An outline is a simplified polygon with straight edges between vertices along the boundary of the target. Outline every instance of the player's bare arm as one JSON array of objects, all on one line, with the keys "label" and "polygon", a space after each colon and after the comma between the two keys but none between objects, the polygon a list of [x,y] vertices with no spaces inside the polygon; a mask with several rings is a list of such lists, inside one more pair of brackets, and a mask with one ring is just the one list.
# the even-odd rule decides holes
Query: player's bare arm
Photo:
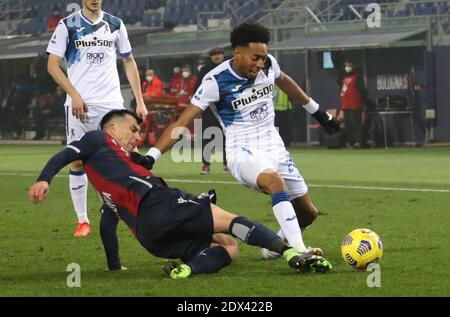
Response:
[{"label": "player's bare arm", "polygon": [[308,103],[310,98],[309,98],[294,80],[288,75],[283,72],[281,72],[281,74],[278,79],[276,79],[275,83],[276,83],[278,87],[286,93],[292,101],[300,103],[302,105],[304,105]]},{"label": "player's bare arm", "polygon": [[176,133],[176,129],[184,127],[188,127],[193,121],[197,117],[203,112],[200,108],[190,104],[182,113],[178,119],[173,123],[167,127],[162,135],[158,140],[154,146],[162,152],[160,153],[164,153],[172,147],[179,139],[173,137],[173,134]]},{"label": "player's bare arm", "polygon": [[125,72],[134,94],[137,103],[136,112],[141,119],[145,119],[148,113],[147,109],[143,100],[142,92],[141,91],[139,74],[137,66],[133,57],[131,55],[123,59],[123,61]]},{"label": "player's bare arm", "polygon": [[49,73],[58,85],[71,97],[72,101],[72,110],[73,114],[76,118],[81,120],[84,119],[84,114],[89,110],[86,104],[83,100],[81,96],[75,88],[70,82],[68,78],[61,69],[60,65],[62,58],[58,56],[53,54],[49,54],[48,61],[47,69]]},{"label": "player's bare arm", "polygon": [[132,160],[136,163],[141,165],[146,168],[150,170],[152,169],[155,162],[159,157],[173,146],[178,140],[178,138],[172,136],[178,136],[176,129],[189,127],[188,126],[192,123],[195,118],[200,116],[202,112],[200,108],[190,104],[183,112],[180,116],[177,121],[168,126],[163,133],[156,143],[154,147],[150,148],[146,155],[142,155],[138,152],[134,152],[130,153]]}]

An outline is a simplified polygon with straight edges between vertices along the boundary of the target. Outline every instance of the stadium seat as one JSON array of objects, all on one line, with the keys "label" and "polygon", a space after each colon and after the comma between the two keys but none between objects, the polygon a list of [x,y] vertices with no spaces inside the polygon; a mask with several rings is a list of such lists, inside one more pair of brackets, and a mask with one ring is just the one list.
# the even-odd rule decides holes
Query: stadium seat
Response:
[{"label": "stadium seat", "polygon": [[398,17],[404,17],[409,16],[409,11],[407,10],[399,10],[393,14],[395,15],[393,16]]}]

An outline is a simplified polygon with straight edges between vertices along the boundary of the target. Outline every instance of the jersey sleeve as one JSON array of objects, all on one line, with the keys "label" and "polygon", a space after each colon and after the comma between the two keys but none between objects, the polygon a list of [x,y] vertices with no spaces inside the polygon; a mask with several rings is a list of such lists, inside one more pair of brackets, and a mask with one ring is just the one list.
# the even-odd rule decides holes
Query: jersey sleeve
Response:
[{"label": "jersey sleeve", "polygon": [[47,53],[52,54],[53,54],[62,58],[64,58],[65,53],[66,51],[68,40],[68,31],[66,26],[62,19],[60,20],[49,42],[47,49]]},{"label": "jersey sleeve", "polygon": [[210,105],[215,103],[219,101],[220,97],[218,85],[214,77],[209,75],[206,75],[203,80],[201,84],[192,98],[191,101],[192,104],[202,109],[202,110],[206,110]]},{"label": "jersey sleeve", "polygon": [[272,55],[268,54],[268,58],[272,59],[271,60],[272,67],[274,72],[274,78],[277,79],[279,78],[281,74],[281,70],[279,65],[276,59]]},{"label": "jersey sleeve", "polygon": [[119,220],[118,216],[104,203],[102,207],[101,213],[100,224],[100,234],[101,238],[104,248],[107,260],[108,268],[110,270],[120,270],[122,266],[121,263],[119,253],[119,243],[117,235],[117,227]]},{"label": "jersey sleeve", "polygon": [[103,133],[100,131],[91,131],[83,136],[78,140],[73,142],[66,146],[66,148],[55,155],[49,160],[38,178],[38,181],[47,181],[49,184],[53,178],[63,167],[72,162],[78,160],[84,160],[90,155],[97,151],[100,147],[102,143],[103,139]]},{"label": "jersey sleeve", "polygon": [[130,56],[132,54],[132,50],[127,31],[125,24],[121,21],[120,27],[118,33],[119,31],[119,34],[116,42],[120,56],[125,58],[126,57]]},{"label": "jersey sleeve", "polygon": [[85,134],[79,139],[70,143],[70,144],[65,147],[74,151],[78,157],[77,160],[82,160],[86,158],[98,150],[98,149],[104,141],[104,133],[99,130],[95,130],[89,132]]}]

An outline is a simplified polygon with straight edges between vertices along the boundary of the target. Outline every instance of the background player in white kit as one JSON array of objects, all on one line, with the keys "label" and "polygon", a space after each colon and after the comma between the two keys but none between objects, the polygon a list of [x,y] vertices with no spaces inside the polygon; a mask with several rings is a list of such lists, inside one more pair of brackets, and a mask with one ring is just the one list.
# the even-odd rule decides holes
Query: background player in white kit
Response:
[{"label": "background player in white kit", "polygon": [[330,134],[339,130],[339,122],[329,114],[319,109],[319,105],[305,94],[299,86],[287,75],[281,71],[275,58],[267,53],[267,44],[270,40],[269,30],[259,24],[243,23],[235,28],[231,34],[231,42],[233,50],[233,58],[224,62],[208,73],[192,99],[191,104],[174,124],[168,127],[156,144],[145,156],[134,154],[135,160],[148,168],[152,167],[154,162],[178,140],[171,139],[172,131],[178,127],[186,127],[209,106],[217,116],[223,127],[226,135],[226,146],[228,165],[233,176],[241,183],[271,195],[274,214],[281,228],[279,235],[300,251],[322,255],[322,251],[317,248],[307,250],[303,242],[301,230],[311,224],[317,216],[318,211],[312,202],[307,186],[286,149],[280,136],[274,125],[274,109],[272,99],[274,83],[288,95],[290,99],[302,105]]},{"label": "background player in white kit", "polygon": [[[99,123],[104,115],[113,109],[124,109],[124,102],[120,89],[120,83],[117,68],[117,50],[123,59],[125,72],[137,101],[136,113],[143,118],[147,115],[147,110],[144,104],[140,88],[140,81],[137,66],[131,54],[132,50],[124,23],[119,19],[101,10],[102,0],[83,0],[83,9],[60,21],[49,43],[47,50],[49,55],[48,64],[48,71],[56,82],[68,94],[65,105],[66,111],[66,132],[68,144],[78,139],[85,133],[89,131],[99,129]],[[78,219],[77,228],[73,236],[86,236],[91,232],[87,212],[87,191],[88,181],[80,160],[70,164],[70,179],[69,183],[72,200]],[[60,67],[60,63],[64,57],[67,64],[67,77]]]}]

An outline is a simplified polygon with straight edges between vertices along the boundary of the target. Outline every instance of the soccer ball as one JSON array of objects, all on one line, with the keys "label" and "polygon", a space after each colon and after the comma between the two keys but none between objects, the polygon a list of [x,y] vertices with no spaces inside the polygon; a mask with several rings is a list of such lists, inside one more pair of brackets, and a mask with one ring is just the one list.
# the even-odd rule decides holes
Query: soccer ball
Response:
[{"label": "soccer ball", "polygon": [[352,267],[356,269],[363,270],[371,263],[378,262],[381,258],[383,254],[383,245],[379,236],[373,231],[369,229],[356,229],[349,233],[342,242],[341,249],[341,253],[344,260]]}]

